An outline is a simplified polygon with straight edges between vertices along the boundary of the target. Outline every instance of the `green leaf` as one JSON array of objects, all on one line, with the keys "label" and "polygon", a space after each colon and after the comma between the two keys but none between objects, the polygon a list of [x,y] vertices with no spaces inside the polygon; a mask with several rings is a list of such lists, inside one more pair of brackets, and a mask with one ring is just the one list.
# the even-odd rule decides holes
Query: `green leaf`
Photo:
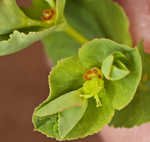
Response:
[{"label": "green leaf", "polygon": [[63,32],[55,32],[43,39],[43,42],[46,48],[45,49],[48,55],[52,61],[54,65],[61,59],[64,58],[71,56],[77,56],[78,50],[78,49],[80,46],[80,44],[78,43],[66,34]]},{"label": "green leaf", "polygon": [[[83,46],[80,50],[79,53],[79,57],[82,63],[88,68],[97,67],[101,68],[103,62],[109,55],[114,53],[115,52],[120,52],[126,56],[127,60],[127,67],[130,71],[130,74],[122,79],[120,80],[113,81],[105,80],[105,88],[107,92],[110,96],[112,100],[113,106],[114,108],[119,110],[123,108],[128,104],[130,103],[134,96],[141,78],[142,66],[141,62],[141,58],[137,49],[133,48],[129,48],[129,47],[125,45],[121,45],[109,40],[105,39],[100,39],[102,40],[97,39],[92,41],[91,41],[84,45]],[[132,87],[131,85],[132,83]]]},{"label": "green leaf", "polygon": [[82,85],[84,81],[82,77],[86,70],[83,66],[78,58],[79,57],[70,57],[68,58],[67,58],[58,62],[58,64],[54,67],[50,73],[49,79],[50,89],[50,98],[53,99],[59,97],[59,96],[71,91],[81,88]]},{"label": "green leaf", "polygon": [[48,29],[42,30],[44,31],[34,32],[30,32],[26,34],[22,33],[23,32],[14,31],[10,36],[8,40],[4,40],[0,41],[0,56],[8,55],[19,51],[23,49],[28,47],[31,44],[39,40],[53,32],[57,30],[63,26],[63,23],[62,25],[58,25]]},{"label": "green leaf", "polygon": [[[49,102],[49,100],[48,100],[43,103],[35,109],[32,120],[34,125],[35,130],[40,132],[50,137],[53,137],[57,139],[63,139],[64,136],[71,131],[74,126],[78,123],[83,116],[87,108],[87,101],[79,97],[79,91],[73,91],[71,92],[66,94],[53,101]],[[75,117],[71,114],[73,114],[77,117]],[[61,109],[61,110],[59,109],[60,107]]]},{"label": "green leaf", "polygon": [[42,133],[43,134],[44,134],[50,137],[59,137],[58,132],[58,114],[54,114],[56,115],[52,115],[51,117],[47,118],[43,117],[45,118],[41,118],[34,116],[32,117],[32,121],[34,126],[34,130]]},{"label": "green leaf", "polygon": [[0,35],[1,35],[5,34],[10,33],[14,30],[21,29],[34,26],[42,26],[46,25],[44,23],[40,21],[36,21],[31,19],[25,15],[17,5],[16,2],[16,0],[1,0],[0,3],[0,26],[1,24],[0,29]]},{"label": "green leaf", "polygon": [[[48,98],[43,103],[38,106],[35,110],[36,111],[40,110],[42,107],[46,106],[49,102],[58,98],[63,95],[72,91],[78,89],[82,86],[83,82],[83,77],[82,79],[83,74],[85,71],[85,69],[80,62],[78,58],[79,57],[71,57],[69,58],[68,58],[58,62],[58,63],[52,70],[49,77],[50,90],[50,94]],[[37,118],[34,114],[33,119],[33,123],[37,131],[39,131],[50,137],[54,137],[58,139],[60,139],[60,136],[58,130],[58,117],[57,120],[53,123],[52,124],[54,118],[52,118],[56,116],[55,115],[48,119],[42,118]],[[70,99],[69,101],[71,101]]]},{"label": "green leaf", "polygon": [[[150,62],[150,54],[145,53],[142,46],[140,45],[139,44],[139,49],[142,56],[143,72],[142,79],[139,86],[135,96],[133,100],[127,107],[120,111],[117,111],[113,120],[110,124],[111,126],[118,127],[132,127],[136,125],[138,125],[138,126],[146,122],[150,122],[150,103],[149,104],[150,100],[150,68],[149,70]],[[131,86],[131,83],[130,84]]]},{"label": "green leaf", "polygon": [[64,112],[62,111],[75,107],[79,106],[78,107],[83,105],[83,101],[85,100],[81,99],[80,95],[80,91],[73,91],[68,93],[67,93],[50,102],[44,105],[39,109],[34,112],[34,116],[41,117],[52,117],[50,116],[59,112]]},{"label": "green leaf", "polygon": [[88,11],[84,4],[80,4],[80,1],[78,0],[70,0],[66,2],[65,13],[65,17],[68,24],[70,25],[82,35],[86,37],[87,39],[92,40],[93,38],[100,37],[104,37],[105,35],[103,31],[103,28],[99,26],[99,25],[97,20],[90,11]]},{"label": "green leaf", "polygon": [[114,110],[112,106],[111,101],[109,97],[109,94],[105,94],[105,93],[101,96],[102,106],[103,107],[96,107],[95,102],[95,100],[91,99],[89,100],[88,105],[87,111],[85,112],[84,116],[79,122],[65,138],[65,139],[69,140],[81,138],[85,137],[89,135],[91,135],[98,132],[99,131],[106,125],[110,122],[114,114]]},{"label": "green leaf", "polygon": [[[119,54],[120,58],[121,57],[125,58],[122,53],[115,52],[115,53],[112,54],[107,57],[104,60],[102,64],[102,71],[104,75],[107,78],[105,79],[112,80],[118,80],[122,79],[127,76],[130,72],[128,69],[121,60],[121,59],[122,58],[118,59],[119,58],[115,59],[115,56],[118,56]],[[121,56],[120,55],[121,53],[121,55],[123,56]]]},{"label": "green leaf", "polygon": [[[114,110],[111,104],[111,101],[108,94],[103,93],[101,96],[102,105],[104,106],[100,107],[96,107],[95,102],[95,100],[91,99],[90,98],[89,103],[88,107],[86,102],[80,107],[76,107],[66,110],[58,115],[53,115],[50,117],[38,117],[34,115],[33,116],[33,123],[36,131],[38,131],[48,136],[49,137],[53,137],[57,139],[58,140],[70,140],[85,137],[92,134],[96,133],[100,130],[107,124],[110,122],[114,114]],[[37,107],[35,111],[40,110],[43,106],[43,104],[38,107]]]},{"label": "green leaf", "polygon": [[100,28],[101,26],[105,34],[105,38],[106,37],[110,39],[119,43],[125,44],[131,46],[132,46],[131,36],[129,32],[129,24],[128,19],[123,10],[119,5],[111,0],[81,0],[75,0],[77,1],[84,5],[94,16],[97,20],[99,24]]},{"label": "green leaf", "polygon": [[79,107],[74,107],[70,109],[68,109],[60,113],[59,114],[59,118],[58,122],[59,122],[58,126],[59,128],[59,132],[61,139],[65,138],[65,137],[77,124],[81,119],[83,116],[86,110],[88,105],[86,100],[83,105]]}]

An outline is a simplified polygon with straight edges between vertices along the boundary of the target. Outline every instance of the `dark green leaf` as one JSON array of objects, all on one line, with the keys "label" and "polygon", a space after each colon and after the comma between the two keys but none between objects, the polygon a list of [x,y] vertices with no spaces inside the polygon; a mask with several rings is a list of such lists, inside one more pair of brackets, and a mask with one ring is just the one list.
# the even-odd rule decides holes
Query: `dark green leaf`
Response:
[{"label": "dark green leaf", "polygon": [[82,35],[86,37],[87,39],[92,40],[93,38],[100,37],[105,37],[105,34],[102,27],[100,27],[97,20],[90,11],[88,11],[84,4],[81,4],[79,0],[70,0],[66,2],[65,15],[66,20],[69,25],[70,25]]},{"label": "dark green leaf", "polygon": [[81,4],[85,6],[85,8],[89,10],[97,20],[97,21],[104,32],[106,37],[115,41],[119,43],[125,44],[131,46],[132,46],[131,36],[129,32],[129,24],[128,19],[123,10],[119,5],[111,0],[81,0],[75,0],[77,1]]}]

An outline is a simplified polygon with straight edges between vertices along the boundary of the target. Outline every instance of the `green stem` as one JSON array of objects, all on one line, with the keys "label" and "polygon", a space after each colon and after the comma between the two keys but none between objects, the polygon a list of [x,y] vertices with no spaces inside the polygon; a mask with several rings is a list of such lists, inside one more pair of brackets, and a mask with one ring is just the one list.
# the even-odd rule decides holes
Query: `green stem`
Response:
[{"label": "green stem", "polygon": [[32,26],[38,26],[46,28],[50,27],[50,24],[47,23],[42,21],[35,20],[31,20],[27,23],[29,27]]},{"label": "green stem", "polygon": [[81,44],[83,44],[87,42],[89,40],[86,38],[77,31],[71,27],[71,26],[67,24],[64,28],[64,31],[70,36]]},{"label": "green stem", "polygon": [[54,0],[49,0],[51,1],[47,1],[51,7],[51,8],[55,9],[56,6]]}]

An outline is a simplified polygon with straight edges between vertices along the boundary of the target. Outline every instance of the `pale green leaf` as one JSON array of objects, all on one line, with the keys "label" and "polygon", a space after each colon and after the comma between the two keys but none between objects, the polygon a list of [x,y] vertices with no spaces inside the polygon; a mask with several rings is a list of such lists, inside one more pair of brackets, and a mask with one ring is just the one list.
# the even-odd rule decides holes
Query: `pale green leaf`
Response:
[{"label": "pale green leaf", "polygon": [[79,106],[78,107],[83,105],[83,101],[85,100],[81,99],[80,95],[80,91],[73,91],[71,92],[70,92],[61,96],[56,99],[52,101],[48,102],[39,109],[34,112],[34,116],[41,117],[52,117],[50,116],[59,112],[64,112],[62,111],[75,107]]},{"label": "pale green leaf", "polygon": [[0,41],[0,56],[8,55],[19,51],[23,49],[28,47],[31,44],[43,38],[53,32],[57,30],[63,26],[63,23],[62,25],[58,25],[48,29],[42,30],[44,31],[34,32],[30,32],[26,34],[22,32],[16,31],[13,32],[10,36],[8,40],[4,40]]},{"label": "pale green leaf", "polygon": [[[76,91],[72,91],[72,92],[66,94],[52,101],[50,101],[50,98],[49,98],[37,107],[34,112],[33,116],[32,121],[34,125],[35,130],[44,134],[48,136],[49,137],[53,137],[57,139],[61,139],[62,135],[60,135],[59,129],[63,129],[61,130],[67,129],[68,133],[71,129],[71,127],[73,127],[82,117],[87,107],[87,101],[78,96],[80,92]],[[61,126],[65,121],[64,117],[65,118],[67,119],[69,116],[67,112],[70,112],[71,110],[74,112],[77,117],[73,118],[74,120],[71,119],[70,121],[75,122],[68,126],[66,125]],[[43,115],[45,111],[47,116]],[[37,114],[38,112],[40,117],[37,116]],[[61,108],[61,113],[58,112],[60,112],[60,109],[58,108]],[[43,111],[44,108],[44,112]],[[57,111],[58,113],[56,113]],[[54,104],[51,104],[52,103]]]},{"label": "pale green leaf", "polygon": [[85,101],[83,105],[79,107],[74,107],[70,109],[68,109],[60,113],[59,114],[59,118],[58,122],[59,132],[61,139],[65,138],[65,137],[77,124],[81,119],[82,118],[84,114],[87,109],[88,103],[87,105],[87,101]]}]

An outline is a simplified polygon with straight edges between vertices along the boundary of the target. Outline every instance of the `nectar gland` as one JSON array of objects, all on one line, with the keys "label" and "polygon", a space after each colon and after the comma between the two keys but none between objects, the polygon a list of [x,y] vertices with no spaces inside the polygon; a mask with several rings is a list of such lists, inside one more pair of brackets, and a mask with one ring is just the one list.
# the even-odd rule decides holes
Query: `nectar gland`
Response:
[{"label": "nectar gland", "polygon": [[54,19],[55,15],[55,11],[52,9],[47,9],[45,10],[44,10],[42,15],[41,18],[43,21],[48,22],[49,22]]}]

